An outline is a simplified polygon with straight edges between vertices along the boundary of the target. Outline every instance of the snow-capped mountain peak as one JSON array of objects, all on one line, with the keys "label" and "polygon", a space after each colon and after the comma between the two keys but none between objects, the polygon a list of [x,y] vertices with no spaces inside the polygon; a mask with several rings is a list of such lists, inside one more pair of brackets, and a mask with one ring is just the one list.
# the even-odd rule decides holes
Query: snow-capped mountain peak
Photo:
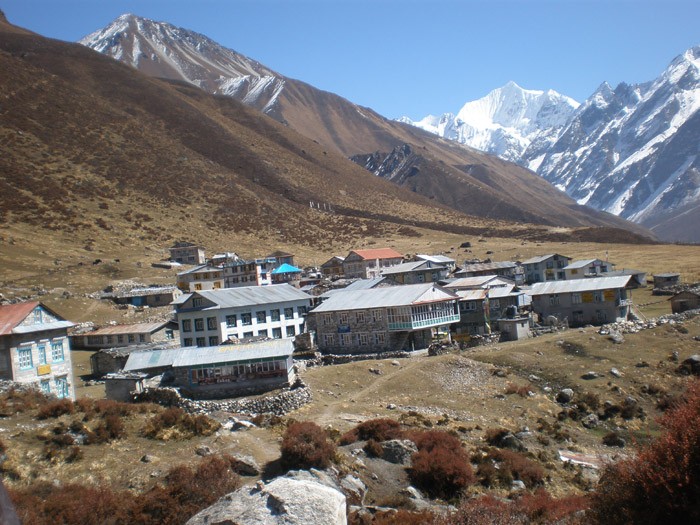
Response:
[{"label": "snow-capped mountain peak", "polygon": [[511,80],[505,85],[492,91],[483,98],[466,103],[456,114],[446,113],[439,117],[428,116],[416,122],[404,117],[400,120],[431,132],[515,162],[520,162],[523,154],[533,141],[540,143],[548,141],[545,135],[553,134],[562,127],[579,104],[575,101],[552,90],[542,91],[524,89]]}]

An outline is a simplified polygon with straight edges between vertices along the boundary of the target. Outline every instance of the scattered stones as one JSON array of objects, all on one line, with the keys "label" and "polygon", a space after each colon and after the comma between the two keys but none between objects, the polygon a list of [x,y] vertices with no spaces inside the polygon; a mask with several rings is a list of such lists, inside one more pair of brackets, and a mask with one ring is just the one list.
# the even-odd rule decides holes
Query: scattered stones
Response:
[{"label": "scattered stones", "polygon": [[140,461],[144,463],[150,463],[157,459],[156,457],[149,454],[146,454],[141,457]]},{"label": "scattered stones", "polygon": [[400,362],[397,360],[392,360],[391,363],[392,366],[400,366]]},{"label": "scattered stones", "polygon": [[522,491],[526,490],[526,486],[524,482],[520,480],[513,480],[512,482],[511,489],[515,491]]},{"label": "scattered stones", "polygon": [[587,372],[580,377],[585,380],[590,380],[598,378],[600,376],[597,372],[593,371],[589,371]]},{"label": "scattered stones", "polygon": [[684,360],[678,368],[678,372],[687,375],[700,375],[700,355],[696,354],[691,356]]},{"label": "scattered stones", "polygon": [[389,410],[394,410],[398,407],[396,406],[398,405],[391,403],[386,406],[386,408]]},{"label": "scattered stones", "polygon": [[622,373],[616,368],[611,368],[610,370],[610,374],[617,378],[618,378],[622,377]]},{"label": "scattered stones", "polygon": [[608,339],[612,341],[615,344],[622,344],[625,340],[624,336],[620,332],[616,331],[611,331],[608,336]]},{"label": "scattered stones", "polygon": [[597,427],[599,423],[599,419],[597,415],[592,413],[590,413],[581,420],[582,425],[586,428],[588,429],[592,429]]},{"label": "scattered stones", "polygon": [[213,452],[209,446],[205,445],[200,445],[196,447],[195,452],[198,456],[200,456],[204,457],[209,456],[213,454]]},{"label": "scattered stones", "polygon": [[369,372],[378,375],[383,375],[384,372],[380,369],[376,368],[369,368]]},{"label": "scattered stones", "polygon": [[521,440],[511,433],[507,433],[501,437],[496,445],[500,448],[504,448],[521,452],[528,450],[524,445]]},{"label": "scattered stones", "polygon": [[602,443],[607,446],[611,447],[615,447],[624,448],[626,444],[625,440],[615,432],[610,433],[605,435],[602,439]]},{"label": "scattered stones", "polygon": [[256,476],[260,475],[261,471],[260,466],[253,457],[245,455],[234,454],[233,457],[235,461],[234,469],[239,475],[248,476]]}]

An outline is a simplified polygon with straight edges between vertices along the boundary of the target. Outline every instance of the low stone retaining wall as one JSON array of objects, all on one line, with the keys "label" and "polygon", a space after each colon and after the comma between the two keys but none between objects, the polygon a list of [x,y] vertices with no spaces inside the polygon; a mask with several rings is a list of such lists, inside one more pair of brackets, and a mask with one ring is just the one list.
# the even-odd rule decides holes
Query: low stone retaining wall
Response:
[{"label": "low stone retaining wall", "polygon": [[622,334],[631,333],[635,333],[641,330],[650,329],[654,328],[660,325],[682,323],[682,322],[700,315],[700,308],[679,313],[666,314],[658,317],[645,320],[623,321],[607,324],[600,327],[599,332],[604,335],[611,332],[617,332]]},{"label": "low stone retaining wall", "polygon": [[183,397],[177,389],[169,387],[149,388],[143,392],[134,396],[134,401],[147,402],[152,402],[168,406],[178,406],[191,413],[200,414],[221,411],[250,415],[265,414],[281,416],[286,414],[303,406],[312,400],[311,389],[299,381],[295,387],[278,393],[254,399],[245,398],[239,399],[207,400],[194,400]]}]

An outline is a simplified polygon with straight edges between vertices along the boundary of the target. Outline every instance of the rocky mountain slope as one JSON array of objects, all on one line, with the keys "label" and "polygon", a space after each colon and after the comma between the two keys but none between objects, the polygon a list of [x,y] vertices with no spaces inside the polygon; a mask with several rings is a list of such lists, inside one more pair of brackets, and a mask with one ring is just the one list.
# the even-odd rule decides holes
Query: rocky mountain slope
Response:
[{"label": "rocky mountain slope", "polygon": [[688,218],[698,215],[700,205],[700,93],[700,47],[695,47],[675,59],[655,81],[638,85],[621,84],[614,89],[605,83],[581,106],[542,159],[537,172],[581,203],[616,214],[647,226],[669,240],[700,242],[700,228]]},{"label": "rocky mountain slope", "polygon": [[661,238],[670,241],[700,242],[700,228],[693,228],[692,218],[700,216],[700,173],[698,169],[699,142],[693,138],[698,136],[700,97],[700,46],[679,55],[655,81],[637,85],[621,84],[614,89],[605,82],[580,106],[572,100],[556,93],[524,90],[512,82],[480,99],[466,104],[457,115],[447,113],[439,117],[429,116],[415,123],[406,117],[401,120],[442,137],[448,138],[528,167],[582,204],[620,216],[648,227]]},{"label": "rocky mountain slope", "polygon": [[146,74],[184,81],[216,94],[228,94],[254,107],[318,143],[328,151],[334,151],[346,156],[385,155],[406,145],[420,157],[421,168],[409,179],[381,172],[377,174],[398,182],[414,191],[465,213],[496,219],[566,226],[608,226],[633,229],[628,222],[580,206],[527,170],[476,151],[435,137],[416,128],[386,119],[369,109],[357,106],[339,96],[319,90],[307,84],[275,73],[254,61],[222,47],[206,37],[162,22],[156,22],[125,14],[105,28],[83,39],[81,43],[137,68]]}]

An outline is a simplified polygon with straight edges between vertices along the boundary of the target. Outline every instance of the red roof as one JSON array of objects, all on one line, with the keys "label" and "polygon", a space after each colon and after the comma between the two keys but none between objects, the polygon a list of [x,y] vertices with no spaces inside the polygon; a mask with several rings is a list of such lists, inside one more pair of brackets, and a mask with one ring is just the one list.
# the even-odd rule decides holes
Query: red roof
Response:
[{"label": "red roof", "polygon": [[27,302],[0,306],[0,335],[6,335],[11,334],[13,329],[21,323],[40,303],[36,301]]},{"label": "red roof", "polygon": [[394,250],[390,248],[383,248],[379,249],[355,250],[352,251],[362,258],[366,260],[375,259],[384,259],[399,258],[403,258],[403,255]]}]

